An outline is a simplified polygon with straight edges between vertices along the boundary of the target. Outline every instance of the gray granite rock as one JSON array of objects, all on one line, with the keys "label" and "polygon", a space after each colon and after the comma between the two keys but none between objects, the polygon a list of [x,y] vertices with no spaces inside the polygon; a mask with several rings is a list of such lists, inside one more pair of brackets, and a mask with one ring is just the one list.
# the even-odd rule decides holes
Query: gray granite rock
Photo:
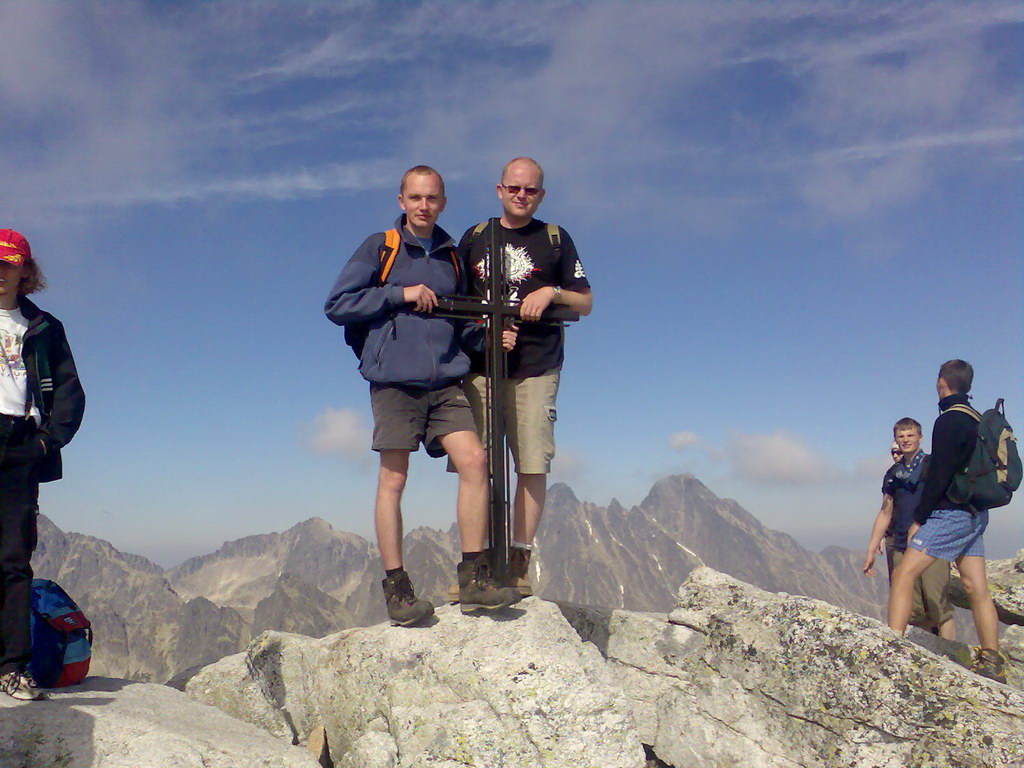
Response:
[{"label": "gray granite rock", "polygon": [[21,702],[0,695],[0,765],[9,768],[234,768],[319,768],[319,763],[306,751],[273,737],[257,727],[239,721],[166,686],[103,678],[89,678],[81,685],[54,691],[46,702]]},{"label": "gray granite rock", "polygon": [[[1018,690],[980,678],[950,659],[962,654],[963,646],[938,642],[925,632],[901,639],[880,623],[813,599],[765,592],[707,568],[696,569],[679,592],[679,605],[668,617],[562,606],[571,623],[605,655],[613,677],[633,703],[644,740],[666,764],[683,768],[742,766],[746,768],[795,768],[799,766],[858,768],[953,766],[976,768],[1017,768],[1024,763],[1024,696]],[[915,644],[914,640],[932,646],[934,653]]]},{"label": "gray granite rock", "polygon": [[442,607],[429,627],[404,628],[382,625],[346,631],[318,640],[268,631],[243,654],[229,657],[199,672],[187,684],[188,694],[287,738],[291,734],[301,740],[321,724],[325,727],[334,764],[354,768],[410,768],[417,766],[548,768],[640,768],[646,763],[630,705],[614,683],[596,647],[582,642],[554,605],[534,597],[503,613],[491,616],[463,616],[456,607]]}]

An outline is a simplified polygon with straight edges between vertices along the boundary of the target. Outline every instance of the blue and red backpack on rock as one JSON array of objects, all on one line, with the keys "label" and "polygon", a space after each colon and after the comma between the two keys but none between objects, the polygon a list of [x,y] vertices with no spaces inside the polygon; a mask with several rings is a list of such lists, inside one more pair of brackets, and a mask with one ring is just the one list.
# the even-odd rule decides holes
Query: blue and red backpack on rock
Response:
[{"label": "blue and red backpack on rock", "polygon": [[52,581],[43,579],[33,579],[31,601],[31,623],[32,655],[28,670],[39,687],[46,688],[63,687],[81,682],[88,674],[93,636],[90,623],[74,600],[58,585]]}]

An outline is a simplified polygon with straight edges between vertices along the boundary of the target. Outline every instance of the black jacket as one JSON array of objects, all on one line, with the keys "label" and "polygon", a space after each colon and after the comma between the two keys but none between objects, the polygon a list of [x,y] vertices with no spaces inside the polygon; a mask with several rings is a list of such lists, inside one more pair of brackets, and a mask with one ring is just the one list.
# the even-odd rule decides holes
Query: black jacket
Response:
[{"label": "black jacket", "polygon": [[38,461],[38,482],[54,481],[63,477],[60,449],[70,441],[80,426],[84,414],[85,398],[63,326],[55,317],[41,310],[27,298],[19,296],[19,308],[29,324],[23,339],[22,354],[28,379],[28,389],[41,414],[39,435],[46,447],[46,452]]},{"label": "black jacket", "polygon": [[940,414],[933,427],[929,469],[921,499],[914,515],[914,521],[922,525],[935,509],[971,510],[969,505],[954,502],[946,495],[955,473],[966,467],[974,450],[978,432],[978,422],[968,414],[958,411],[947,411],[951,406],[957,404],[969,405],[969,397],[965,394],[952,394],[939,401]]}]

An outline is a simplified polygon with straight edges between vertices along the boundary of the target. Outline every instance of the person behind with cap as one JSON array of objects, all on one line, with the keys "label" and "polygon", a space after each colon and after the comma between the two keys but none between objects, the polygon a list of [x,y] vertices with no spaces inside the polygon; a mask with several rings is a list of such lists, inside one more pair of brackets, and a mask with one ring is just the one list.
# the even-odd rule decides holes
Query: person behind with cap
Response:
[{"label": "person behind with cap", "polygon": [[39,309],[27,296],[43,289],[46,283],[24,236],[10,229],[0,229],[0,691],[18,700],[37,700],[45,697],[26,669],[31,656],[30,601],[33,574],[30,561],[37,539],[37,504],[39,483],[57,480],[62,476],[60,449],[75,435],[83,418],[85,398],[62,324],[53,316]]}]

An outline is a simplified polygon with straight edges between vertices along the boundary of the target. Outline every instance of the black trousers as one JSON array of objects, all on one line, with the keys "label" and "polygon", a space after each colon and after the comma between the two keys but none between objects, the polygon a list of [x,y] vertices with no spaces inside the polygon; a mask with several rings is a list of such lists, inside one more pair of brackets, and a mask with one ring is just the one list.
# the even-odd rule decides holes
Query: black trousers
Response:
[{"label": "black trousers", "polygon": [[31,557],[37,542],[38,485],[36,467],[41,451],[34,420],[0,415],[0,674],[23,670],[31,657],[30,622],[30,603],[32,578]]}]

